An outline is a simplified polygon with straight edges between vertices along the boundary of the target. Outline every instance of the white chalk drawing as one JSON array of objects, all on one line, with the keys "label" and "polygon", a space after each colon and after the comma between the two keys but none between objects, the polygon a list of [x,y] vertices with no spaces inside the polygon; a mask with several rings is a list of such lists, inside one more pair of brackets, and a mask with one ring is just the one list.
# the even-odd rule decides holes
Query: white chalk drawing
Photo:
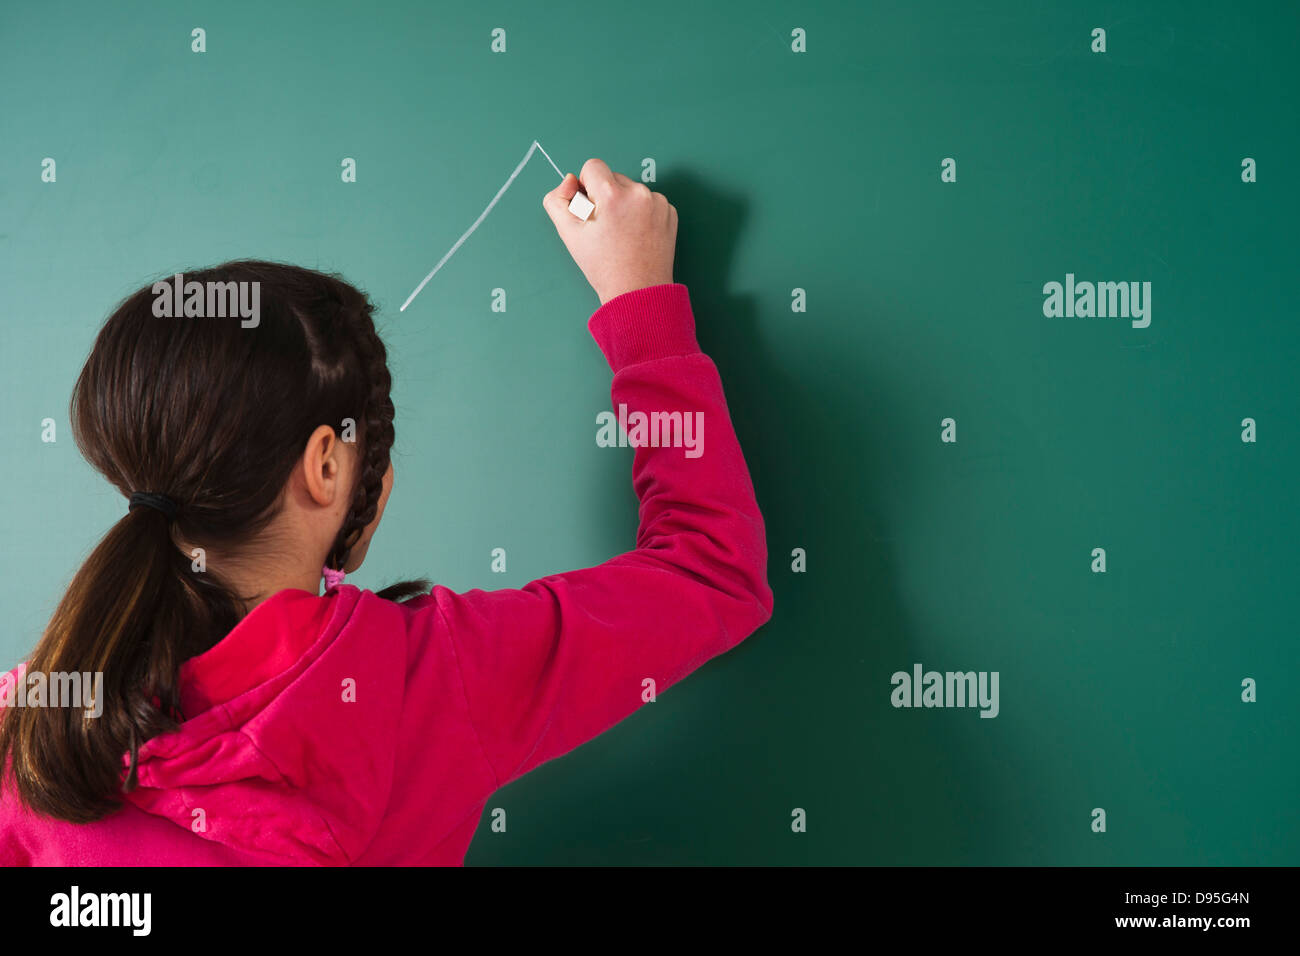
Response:
[{"label": "white chalk drawing", "polygon": [[506,181],[476,220],[437,263],[408,297],[399,310],[404,312],[425,286],[487,217],[496,204],[508,189],[536,151],[539,149],[563,181],[564,176],[546,151],[537,140],[534,140],[522,159]]}]

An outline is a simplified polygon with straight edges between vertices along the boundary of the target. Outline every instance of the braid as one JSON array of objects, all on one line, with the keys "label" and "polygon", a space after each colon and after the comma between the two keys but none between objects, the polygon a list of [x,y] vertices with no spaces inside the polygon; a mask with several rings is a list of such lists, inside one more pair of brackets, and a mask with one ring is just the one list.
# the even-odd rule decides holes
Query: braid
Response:
[{"label": "braid", "polygon": [[[386,350],[372,323],[367,321],[358,331],[355,349],[371,387],[366,400],[361,431],[365,449],[360,478],[350,511],[341,528],[327,562],[334,570],[342,570],[350,552],[364,530],[375,517],[382,492],[383,479],[389,464],[390,452],[394,439],[394,407],[390,396],[391,378],[387,365]],[[367,305],[367,319],[371,308]]]},{"label": "braid", "polygon": [[[363,299],[361,321],[352,322],[353,335],[352,350],[370,387],[362,410],[361,435],[364,451],[358,485],[348,514],[327,558],[328,567],[343,571],[353,548],[368,525],[374,520],[383,491],[383,481],[388,469],[395,434],[393,426],[395,411],[391,396],[391,377],[387,364],[386,349],[373,323],[373,305]],[[426,578],[397,582],[378,591],[377,596],[385,600],[400,602],[429,593],[433,585]]]}]

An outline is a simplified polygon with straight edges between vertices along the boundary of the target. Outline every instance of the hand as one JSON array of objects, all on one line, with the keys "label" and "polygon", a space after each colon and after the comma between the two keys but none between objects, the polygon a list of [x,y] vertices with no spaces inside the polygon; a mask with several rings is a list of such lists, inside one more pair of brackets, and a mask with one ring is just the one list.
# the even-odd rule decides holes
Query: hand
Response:
[{"label": "hand", "polygon": [[[567,174],[562,183],[544,197],[543,204],[566,247],[603,304],[628,291],[673,282],[672,274],[678,213],[662,194],[611,170],[602,160],[591,158],[583,165],[580,175]],[[580,188],[597,207],[585,223],[568,211],[568,203]]]}]

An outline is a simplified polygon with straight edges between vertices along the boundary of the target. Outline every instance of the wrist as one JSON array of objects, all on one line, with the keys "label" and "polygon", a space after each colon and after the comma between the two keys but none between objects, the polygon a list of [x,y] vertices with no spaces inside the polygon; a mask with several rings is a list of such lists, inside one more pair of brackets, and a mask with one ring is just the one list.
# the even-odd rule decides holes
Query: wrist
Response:
[{"label": "wrist", "polygon": [[672,276],[662,277],[663,276],[621,283],[603,290],[598,290],[598,298],[602,306],[620,295],[660,285],[669,285],[673,284]]},{"label": "wrist", "polygon": [[670,356],[695,354],[700,351],[695,334],[694,321],[687,286],[676,283],[662,283],[658,285],[631,290],[601,305],[588,321],[588,328],[615,373],[627,366]]}]

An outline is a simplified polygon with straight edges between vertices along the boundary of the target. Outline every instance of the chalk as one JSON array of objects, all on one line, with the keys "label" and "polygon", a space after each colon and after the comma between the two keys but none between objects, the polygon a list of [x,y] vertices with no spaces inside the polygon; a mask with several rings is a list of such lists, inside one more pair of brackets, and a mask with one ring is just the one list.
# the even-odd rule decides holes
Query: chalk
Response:
[{"label": "chalk", "polygon": [[[586,222],[596,205],[584,194],[578,193],[573,197],[568,206],[569,211],[582,221]],[[539,142],[535,140],[534,146],[539,149],[563,181],[565,176]]]},{"label": "chalk", "polygon": [[585,222],[593,211],[595,206],[585,194],[578,191],[571,200],[568,206],[568,210],[579,219]]}]

